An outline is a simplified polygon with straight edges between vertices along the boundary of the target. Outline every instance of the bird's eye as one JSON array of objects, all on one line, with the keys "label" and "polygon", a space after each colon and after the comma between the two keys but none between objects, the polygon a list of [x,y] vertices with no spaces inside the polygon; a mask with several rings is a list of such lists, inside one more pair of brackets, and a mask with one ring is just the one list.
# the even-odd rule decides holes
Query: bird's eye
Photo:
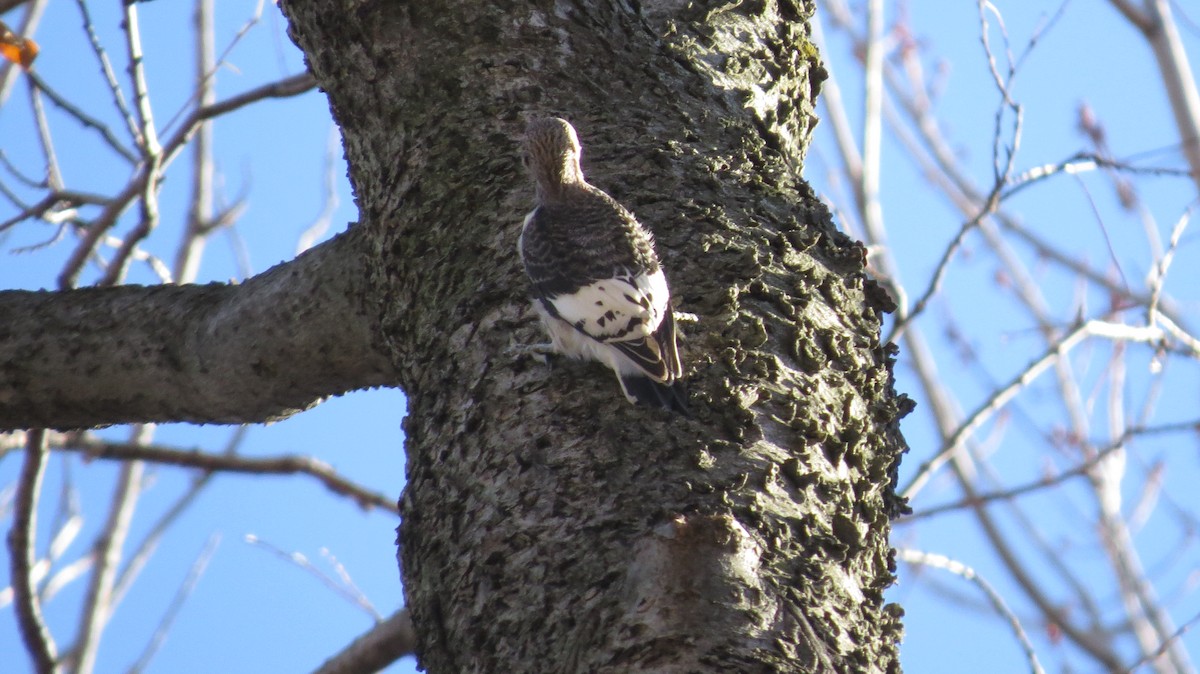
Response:
[{"label": "bird's eye", "polygon": [[530,157],[526,154],[522,154],[521,159],[522,165],[528,168],[530,161]]}]

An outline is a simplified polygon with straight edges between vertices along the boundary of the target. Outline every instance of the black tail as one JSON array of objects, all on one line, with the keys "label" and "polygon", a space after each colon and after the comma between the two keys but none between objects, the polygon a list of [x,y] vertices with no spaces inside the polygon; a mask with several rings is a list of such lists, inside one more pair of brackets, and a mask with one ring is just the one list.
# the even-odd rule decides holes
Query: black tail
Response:
[{"label": "black tail", "polygon": [[659,383],[648,377],[639,375],[626,375],[620,377],[622,387],[628,396],[635,398],[639,403],[656,407],[661,407],[686,416],[690,416],[687,405],[686,384],[681,380],[677,380],[670,384]]}]

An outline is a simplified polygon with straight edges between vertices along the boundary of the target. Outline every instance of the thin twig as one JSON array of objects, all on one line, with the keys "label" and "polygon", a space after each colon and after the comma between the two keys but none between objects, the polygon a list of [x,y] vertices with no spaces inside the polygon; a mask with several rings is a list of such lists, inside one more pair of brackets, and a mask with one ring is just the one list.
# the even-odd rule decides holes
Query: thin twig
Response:
[{"label": "thin twig", "polygon": [[0,148],[0,165],[3,165],[5,169],[26,187],[37,189],[45,189],[47,186],[45,179],[34,179],[26,175],[15,165],[12,162],[4,151]]},{"label": "thin twig", "polygon": [[[187,223],[176,251],[174,266],[175,276],[181,284],[195,281],[201,257],[213,219],[213,194],[214,164],[212,154],[212,122],[205,121],[197,129],[191,147],[191,190]],[[193,16],[195,47],[194,65],[196,81],[192,99],[201,106],[211,105],[216,99],[215,89],[213,9],[213,0],[196,0]]]},{"label": "thin twig", "polygon": [[144,59],[141,42],[138,4],[134,2],[124,2],[125,20],[123,25],[129,62],[128,70],[134,90],[134,103],[138,118],[138,134],[141,140],[139,144],[142,150],[143,158],[148,161],[161,152],[157,131],[154,121],[150,99],[150,95],[145,76]]},{"label": "thin twig", "polygon": [[[51,527],[53,533],[46,557],[48,562],[53,563],[60,559],[82,529],[84,521],[81,511],[78,492],[75,487],[71,469],[68,461],[61,461],[62,476],[59,497]],[[47,596],[44,588],[42,600],[47,601]]]},{"label": "thin twig", "polygon": [[43,602],[48,602],[64,588],[90,571],[94,564],[94,559],[91,555],[87,554],[57,569],[54,574],[49,577],[42,590],[41,595]]},{"label": "thin twig", "polygon": [[1008,403],[1016,394],[1034,380],[1058,359],[1069,353],[1071,349],[1088,336],[1101,337],[1117,340],[1148,342],[1159,342],[1163,336],[1162,330],[1152,327],[1139,327],[1119,325],[1095,320],[1091,320],[1079,324],[1060,340],[1050,345],[1046,352],[1027,366],[1005,386],[996,391],[973,412],[945,441],[941,450],[932,458],[921,465],[917,473],[901,492],[902,496],[911,499],[925,484],[934,472],[959,451],[964,441],[969,437],[998,410]]},{"label": "thin twig", "polygon": [[[78,674],[89,674],[93,671],[101,636],[115,607],[112,590],[135,508],[141,494],[141,486],[144,463],[130,460],[122,465],[117,484],[110,502],[109,515],[93,547],[95,563],[87,588],[78,631],[78,639],[70,653]],[[148,440],[152,427],[138,424],[131,431],[131,440],[136,443]]]},{"label": "thin twig", "polygon": [[30,81],[55,104],[85,127],[95,129],[110,147],[130,163],[135,163],[138,157],[130,150],[121,144],[109,127],[71,103],[54,89],[34,71],[28,71],[27,75]]},{"label": "thin twig", "polygon": [[[171,271],[164,261],[135,245],[131,246],[128,253],[119,253],[128,257],[129,261],[138,261],[145,262],[161,283],[168,284],[174,281]],[[103,243],[107,246],[121,251],[129,244],[129,238],[123,239],[113,236],[105,236]],[[108,285],[108,274],[104,279],[98,282],[98,285]]]},{"label": "thin twig", "polygon": [[1184,156],[1193,174],[1193,182],[1200,193],[1200,94],[1186,49],[1173,18],[1169,2],[1165,0],[1144,0],[1145,12],[1149,19],[1148,30],[1143,29],[1143,33],[1153,52],[1159,69],[1159,73],[1170,102],[1170,108],[1175,121]]},{"label": "thin twig", "polygon": [[1164,655],[1167,650],[1177,645],[1180,637],[1200,622],[1200,614],[1196,614],[1182,625],[1166,639],[1164,639],[1160,646],[1154,651],[1145,655],[1136,662],[1130,665],[1126,672],[1130,674],[1136,671],[1143,665]]},{"label": "thin twig", "polygon": [[979,587],[993,607],[1005,620],[1012,629],[1025,654],[1031,672],[1035,674],[1045,674],[1026,632],[1017,617],[1009,608],[999,593],[970,567],[962,563],[944,556],[905,548],[896,550],[898,559],[913,564],[920,564],[946,570],[974,583]]},{"label": "thin twig", "polygon": [[164,170],[187,143],[199,123],[264,99],[290,97],[309,91],[317,84],[310,74],[306,73],[255,88],[225,101],[197,109],[188,118],[185,124],[163,145],[161,165],[156,167],[141,165],[120,193],[111,199],[107,208],[92,222],[63,268],[58,279],[60,289],[74,288],[84,265],[101,238],[136,197],[146,189],[153,168],[156,173]]},{"label": "thin twig", "polygon": [[356,603],[372,614],[376,621],[384,619],[369,598],[358,586],[345,566],[328,548],[321,548],[320,554],[332,568],[348,595],[356,598]]},{"label": "thin twig", "polygon": [[83,20],[83,26],[88,36],[92,49],[100,64],[102,73],[112,95],[114,104],[125,121],[129,132],[136,145],[141,145],[142,141],[133,115],[128,106],[107,54],[102,45],[96,32],[85,0],[76,0]]},{"label": "thin twig", "polygon": [[[157,549],[159,543],[165,534],[190,507],[197,502],[198,498],[211,483],[215,473],[208,471],[196,475],[188,488],[158,519],[150,528],[138,545],[134,546],[128,561],[116,579],[113,593],[115,604],[120,602],[136,580],[142,570]],[[244,425],[236,427],[226,443],[223,453],[226,456],[236,456],[247,434],[248,427]]]},{"label": "thin twig", "polygon": [[1023,172],[1011,180],[1001,199],[1006,200],[1028,187],[1041,181],[1059,174],[1076,175],[1103,168],[1123,173],[1142,175],[1191,178],[1190,170],[1165,167],[1146,167],[1134,165],[1124,160],[1108,158],[1094,153],[1079,152],[1061,162],[1034,167]]},{"label": "thin twig", "polygon": [[216,455],[197,450],[183,450],[153,445],[142,445],[130,443],[110,443],[83,435],[69,444],[59,447],[59,451],[79,452],[93,458],[124,461],[136,460],[201,469],[206,471],[257,474],[306,474],[316,479],[332,492],[352,498],[363,509],[377,507],[393,513],[398,513],[394,500],[360,486],[336,473],[329,465],[312,457],[291,455],[268,458]]},{"label": "thin twig", "polygon": [[[163,127],[164,133],[172,128],[184,113],[196,105],[205,106],[213,101],[204,101],[202,94],[204,89],[212,89],[213,80],[216,74],[226,63],[227,59],[234,49],[251,29],[261,21],[264,7],[264,0],[258,0],[256,8],[249,19],[243,24],[222,52],[219,57],[213,58],[211,53],[215,46],[212,34],[206,40],[211,46],[205,50],[210,53],[203,63],[207,64],[204,71],[198,73],[199,79],[198,84],[191,97],[172,116]],[[198,22],[195,30],[201,30]]]},{"label": "thin twig", "polygon": [[183,582],[182,582],[145,649],[128,671],[132,674],[143,672],[165,642],[176,617],[194,590],[212,558],[220,541],[220,534],[212,534],[193,562]]},{"label": "thin twig", "polygon": [[352,604],[358,607],[377,621],[382,619],[374,607],[357,588],[336,581],[325,572],[313,565],[303,553],[297,552],[289,553],[253,534],[248,534],[243,537],[246,543],[262,548],[274,555],[298,567],[313,576],[328,588]]},{"label": "thin twig", "polygon": [[122,239],[103,277],[96,283],[100,286],[109,286],[118,284],[124,277],[129,262],[138,250],[138,244],[150,234],[159,222],[158,191],[161,175],[161,153],[155,153],[147,162],[145,172],[146,178],[142,186],[140,202],[140,216],[137,226]]},{"label": "thin twig", "polygon": [[1200,429],[1200,419],[1191,421],[1154,427],[1128,429],[1122,437],[1112,444],[1098,451],[1085,461],[1051,477],[1047,477],[1027,483],[1023,485],[959,500],[941,505],[920,509],[899,519],[896,524],[903,524],[996,501],[1008,501],[1024,495],[1056,486],[1072,478],[1087,475],[1088,471],[1108,457],[1111,453],[1123,449],[1131,438],[1153,434],[1190,431],[1195,432]]},{"label": "thin twig", "polygon": [[[879,198],[882,131],[883,79],[882,75],[885,49],[883,33],[884,7],[882,0],[869,0],[867,4],[867,28],[864,58],[863,146],[861,160],[861,171],[856,184],[856,193],[861,221],[871,244],[887,249],[886,230]],[[885,274],[896,287],[901,285],[899,272],[890,256],[884,256],[879,259]]]},{"label": "thin twig", "polygon": [[1178,325],[1174,320],[1163,313],[1158,313],[1158,323],[1165,331],[1182,344],[1189,356],[1193,358],[1200,358],[1200,340],[1190,334]]},{"label": "thin twig", "polygon": [[63,181],[45,111],[38,88],[30,83],[28,90],[38,137],[45,161],[46,184],[51,190],[60,190],[64,189]]},{"label": "thin twig", "polygon": [[17,215],[0,223],[0,231],[4,231],[16,224],[30,218],[44,218],[48,212],[53,210],[60,214],[55,216],[53,221],[62,222],[62,209],[69,210],[82,205],[103,205],[108,202],[103,196],[69,190],[56,190],[48,194],[37,203],[25,209]]},{"label": "thin twig", "polygon": [[955,237],[945,248],[926,289],[908,311],[903,312],[895,321],[890,332],[884,342],[894,342],[901,336],[909,323],[922,314],[933,297],[940,289],[953,257],[961,247],[968,233],[974,230],[986,216],[994,212],[998,205],[1000,193],[998,184],[988,197],[986,202],[975,216],[963,224]]},{"label": "thin twig", "polygon": [[57,649],[44,621],[32,574],[36,554],[35,543],[38,500],[47,457],[46,431],[39,429],[28,433],[25,456],[17,486],[13,514],[13,522],[7,538],[10,555],[10,570],[14,592],[15,611],[22,639],[38,674],[48,674],[57,671]]},{"label": "thin twig", "polygon": [[1150,281],[1151,289],[1150,302],[1147,311],[1147,325],[1156,325],[1157,319],[1158,307],[1167,272],[1172,262],[1183,232],[1189,222],[1195,203],[1189,205],[1173,227],[1168,247],[1153,269]]},{"label": "thin twig", "polygon": [[138,116],[139,133],[143,167],[141,173],[145,176],[140,193],[140,216],[137,226],[125,236],[97,285],[110,286],[119,283],[124,277],[129,261],[139,242],[145,239],[159,223],[158,186],[160,181],[163,157],[153,116],[149,90],[145,79],[144,58],[141,42],[137,3],[127,1],[124,5],[125,13],[124,30],[129,61],[129,71],[134,91],[134,101]]}]

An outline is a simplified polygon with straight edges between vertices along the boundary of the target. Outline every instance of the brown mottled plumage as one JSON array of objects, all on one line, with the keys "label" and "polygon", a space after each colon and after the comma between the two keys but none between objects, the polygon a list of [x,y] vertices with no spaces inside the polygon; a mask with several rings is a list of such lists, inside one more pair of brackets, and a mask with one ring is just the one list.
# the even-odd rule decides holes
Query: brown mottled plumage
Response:
[{"label": "brown mottled plumage", "polygon": [[565,120],[549,118],[533,121],[526,130],[525,149],[537,191],[537,204],[525,220],[518,249],[533,287],[534,303],[557,351],[569,356],[600,361],[615,372],[627,399],[686,413],[684,388],[668,287],[650,234],[630,212],[605,193],[586,182],[580,167],[581,149],[574,129]]}]

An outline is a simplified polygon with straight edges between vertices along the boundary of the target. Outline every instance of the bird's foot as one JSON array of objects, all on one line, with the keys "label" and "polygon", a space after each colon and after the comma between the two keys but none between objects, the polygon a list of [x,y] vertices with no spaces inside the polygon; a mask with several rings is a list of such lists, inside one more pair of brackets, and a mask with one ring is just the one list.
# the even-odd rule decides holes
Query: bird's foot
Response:
[{"label": "bird's foot", "polygon": [[506,349],[506,353],[514,358],[535,356],[540,357],[543,361],[547,360],[547,356],[554,354],[556,351],[552,343],[527,344],[516,344],[511,346]]}]

